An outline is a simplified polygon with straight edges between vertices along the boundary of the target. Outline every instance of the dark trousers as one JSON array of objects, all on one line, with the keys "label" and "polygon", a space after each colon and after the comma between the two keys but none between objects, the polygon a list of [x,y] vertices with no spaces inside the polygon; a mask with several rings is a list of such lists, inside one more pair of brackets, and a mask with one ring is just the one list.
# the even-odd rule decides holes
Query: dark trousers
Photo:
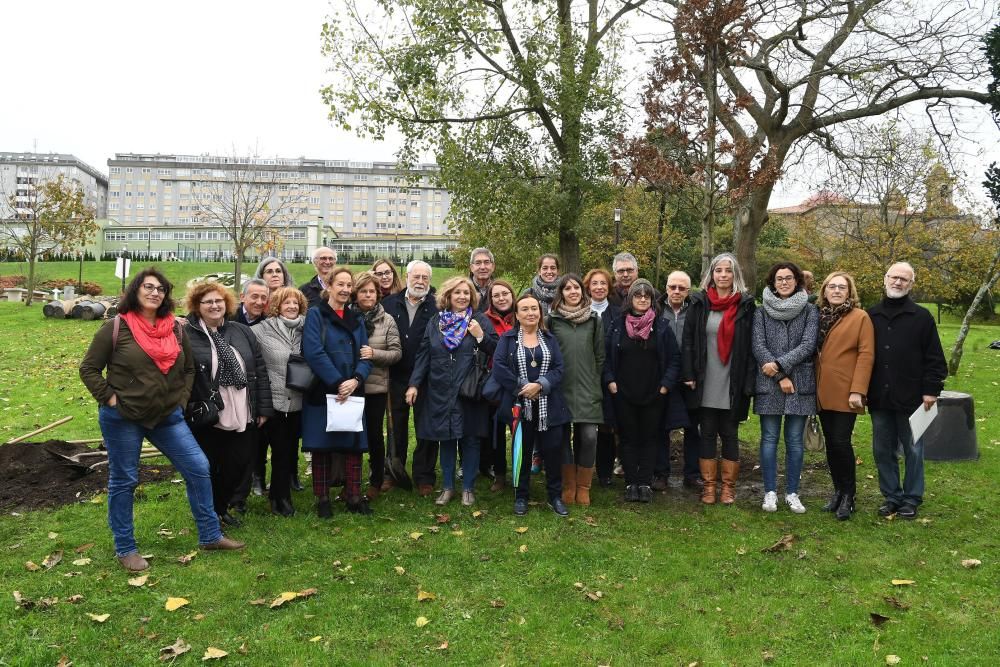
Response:
[{"label": "dark trousers", "polygon": [[739,423],[732,415],[729,410],[710,408],[699,408],[699,418],[701,437],[701,450],[700,457],[706,459],[715,459],[717,454],[716,443],[719,438],[722,442],[722,458],[731,461],[739,461],[738,429]]},{"label": "dark trousers", "polygon": [[249,426],[245,432],[225,431],[211,427],[194,432],[195,437],[209,462],[214,505],[216,513],[221,515],[226,513],[237,487],[250,467],[256,431]]},{"label": "dark trousers", "polygon": [[549,501],[561,496],[562,491],[561,476],[563,426],[551,426],[544,432],[537,431],[537,424],[533,421],[521,420],[520,425],[522,432],[522,456],[518,484],[515,493],[515,498],[528,500],[530,496],[530,485],[532,452],[537,450],[543,459],[544,465],[547,497]]},{"label": "dark trousers", "polygon": [[364,411],[367,428],[367,436],[370,474],[368,483],[377,490],[384,481],[385,467],[386,443],[383,428],[387,403],[387,394],[366,394]]},{"label": "dark trousers", "polygon": [[663,440],[661,424],[664,401],[656,400],[646,405],[633,404],[619,394],[614,399],[619,431],[621,458],[626,485],[650,485],[652,481],[658,446]]},{"label": "dark trousers", "polygon": [[262,437],[262,429],[257,429],[256,422],[248,423],[245,433],[249,434],[249,450],[246,454],[244,460],[244,466],[238,481],[233,490],[232,496],[229,501],[229,506],[244,506],[250,493],[251,483],[258,440]]},{"label": "dark trousers", "polygon": [[[405,402],[405,393],[408,386],[407,381],[390,380],[390,415],[392,426],[395,455],[405,467],[408,452],[410,407]],[[412,461],[412,480],[417,485],[436,485],[436,469],[439,448],[437,441],[429,441],[417,438]],[[416,422],[416,408],[413,415]]]},{"label": "dark trousers", "polygon": [[596,462],[597,474],[599,479],[611,479],[613,475],[614,465],[614,461],[616,454],[616,437],[615,428],[608,426],[600,426],[598,431],[596,455]]},{"label": "dark trousers", "polygon": [[835,490],[852,496],[856,494],[856,459],[852,444],[852,435],[857,415],[854,413],[823,410],[818,414],[825,439],[827,461]]},{"label": "dark trousers", "polygon": [[496,479],[505,479],[507,471],[507,451],[506,436],[507,426],[502,420],[497,418],[496,409],[492,408],[490,412],[490,424],[491,436],[481,439],[480,454],[480,475],[489,476],[491,469]]},{"label": "dark trousers", "polygon": [[[698,461],[701,448],[701,440],[698,423],[698,416],[697,411],[688,411],[688,417],[691,425],[683,428],[683,465],[682,470],[683,478],[687,480],[695,480],[700,478],[700,470]],[[663,446],[658,447],[655,477],[668,478],[671,470],[670,455],[670,434],[668,433]]]},{"label": "dark trousers", "polygon": [[[267,453],[270,445],[269,429],[265,428],[260,431],[256,446],[251,461],[251,473],[259,477],[261,481],[262,486],[266,486],[267,481],[266,470]],[[273,462],[272,462],[272,482],[274,477]],[[274,455],[272,447],[272,456]]]},{"label": "dark trousers", "polygon": [[301,412],[285,413],[278,412],[266,422],[263,431],[267,436],[272,452],[272,475],[269,493],[270,500],[291,499],[290,487],[291,477],[294,471],[292,453],[297,457],[298,443],[301,433]]},{"label": "dark trousers", "polygon": [[591,468],[595,466],[596,457],[598,424],[577,422],[563,427],[562,445],[563,457],[562,461],[563,465],[573,465],[585,468]]}]

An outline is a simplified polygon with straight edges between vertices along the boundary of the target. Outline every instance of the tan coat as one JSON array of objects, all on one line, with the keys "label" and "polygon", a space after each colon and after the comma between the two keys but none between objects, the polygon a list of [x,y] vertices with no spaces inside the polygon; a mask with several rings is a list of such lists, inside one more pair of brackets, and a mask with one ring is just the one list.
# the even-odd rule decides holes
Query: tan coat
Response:
[{"label": "tan coat", "polygon": [[394,319],[385,312],[380,305],[375,305],[379,311],[374,320],[374,328],[368,339],[368,345],[373,349],[372,369],[365,382],[365,394],[381,394],[388,393],[389,377],[389,367],[398,362],[402,356],[402,349],[397,325]]},{"label": "tan coat", "polygon": [[848,403],[849,393],[858,393],[866,397],[874,361],[874,329],[868,314],[860,308],[854,308],[837,322],[828,334],[821,351],[817,353],[816,369],[817,377],[817,398],[819,410],[864,413],[864,408],[852,409]]}]

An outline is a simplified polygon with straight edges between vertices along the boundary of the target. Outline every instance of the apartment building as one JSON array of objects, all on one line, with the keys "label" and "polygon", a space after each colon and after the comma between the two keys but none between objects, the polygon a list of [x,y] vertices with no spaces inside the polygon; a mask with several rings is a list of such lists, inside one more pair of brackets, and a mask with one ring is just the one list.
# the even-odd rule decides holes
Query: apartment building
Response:
[{"label": "apartment building", "polygon": [[104,218],[107,214],[108,180],[105,175],[81,160],[69,154],[20,152],[0,152],[0,196],[4,205],[0,206],[0,217],[7,218],[16,217],[16,211],[12,210],[10,197],[14,198],[14,208],[27,208],[34,199],[36,189],[43,183],[62,175],[83,189],[86,204],[94,208],[97,218]]}]

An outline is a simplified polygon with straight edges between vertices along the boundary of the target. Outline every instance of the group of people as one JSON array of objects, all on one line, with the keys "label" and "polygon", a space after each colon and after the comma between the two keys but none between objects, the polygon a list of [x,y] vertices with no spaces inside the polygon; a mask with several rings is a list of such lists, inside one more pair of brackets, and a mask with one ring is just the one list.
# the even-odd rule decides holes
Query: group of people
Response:
[{"label": "group of people", "polygon": [[[207,549],[238,549],[244,545],[222,535],[221,526],[238,526],[250,492],[264,493],[267,451],[271,449],[270,506],[275,515],[293,516],[292,489],[300,490],[298,443],[307,455],[318,516],[331,517],[335,486],[350,513],[371,514],[370,501],[394,488],[406,469],[413,411],[412,482],[422,497],[436,493],[438,463],[443,479],[434,503],[475,505],[477,477],[490,476],[494,493],[507,487],[509,439],[516,427],[520,446],[512,457],[515,515],[528,512],[531,476],[544,471],[547,506],[563,517],[572,505],[589,505],[593,479],[607,488],[617,472],[625,477],[624,501],[648,503],[668,485],[670,431],[683,430],[683,486],[697,491],[703,504],[735,503],[740,464],[738,429],[752,407],[760,422],[760,463],[764,484],[763,511],[778,510],[777,446],[784,426],[785,503],[793,513],[807,511],[799,494],[806,420],[815,415],[822,426],[834,492],[823,508],[846,520],[855,509],[856,482],[852,432],[858,414],[871,410],[874,454],[884,501],[878,513],[913,519],[923,495],[922,443],[912,439],[907,418],[920,404],[929,409],[943,387],[946,366],[933,319],[908,296],[916,278],[909,263],[892,264],[885,275],[885,298],[865,312],[851,276],[836,270],[810,295],[806,273],[790,261],[771,266],[758,306],[734,254],[722,253],[712,260],[696,292],[684,271],[670,272],[662,294],[639,274],[638,260],[628,252],[615,255],[611,270],[560,274],[559,257],[546,253],[537,261],[537,275],[522,293],[495,274],[496,260],[487,248],[474,249],[467,274],[447,278],[435,292],[430,265],[416,259],[401,274],[387,258],[356,274],[337,263],[336,252],[323,246],[312,255],[317,274],[297,289],[283,261],[265,257],[237,300],[230,289],[213,281],[195,283],[186,295],[186,318],[173,317],[172,285],[157,268],[146,268],[133,279],[121,301],[120,314],[98,331],[80,367],[81,377],[99,404],[100,423],[109,455],[109,518],[118,558],[132,572],[147,567],[135,544],[131,510],[142,439],[147,437],[183,475],[202,546]],[[360,430],[330,427],[330,413],[353,397],[364,397]],[[313,377],[308,387],[290,387],[292,370],[306,367]],[[906,476],[900,481],[897,448],[905,454]],[[366,452],[369,472],[366,490],[361,475]]]}]

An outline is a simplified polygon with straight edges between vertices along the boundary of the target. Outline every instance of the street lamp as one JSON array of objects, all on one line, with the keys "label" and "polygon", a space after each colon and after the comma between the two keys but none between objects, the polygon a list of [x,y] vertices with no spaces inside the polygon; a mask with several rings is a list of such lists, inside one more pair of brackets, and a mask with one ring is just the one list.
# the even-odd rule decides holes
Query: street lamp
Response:
[{"label": "street lamp", "polygon": [[614,248],[615,254],[617,254],[620,242],[620,233],[622,217],[622,208],[614,208],[614,215],[615,228],[614,241]]}]

